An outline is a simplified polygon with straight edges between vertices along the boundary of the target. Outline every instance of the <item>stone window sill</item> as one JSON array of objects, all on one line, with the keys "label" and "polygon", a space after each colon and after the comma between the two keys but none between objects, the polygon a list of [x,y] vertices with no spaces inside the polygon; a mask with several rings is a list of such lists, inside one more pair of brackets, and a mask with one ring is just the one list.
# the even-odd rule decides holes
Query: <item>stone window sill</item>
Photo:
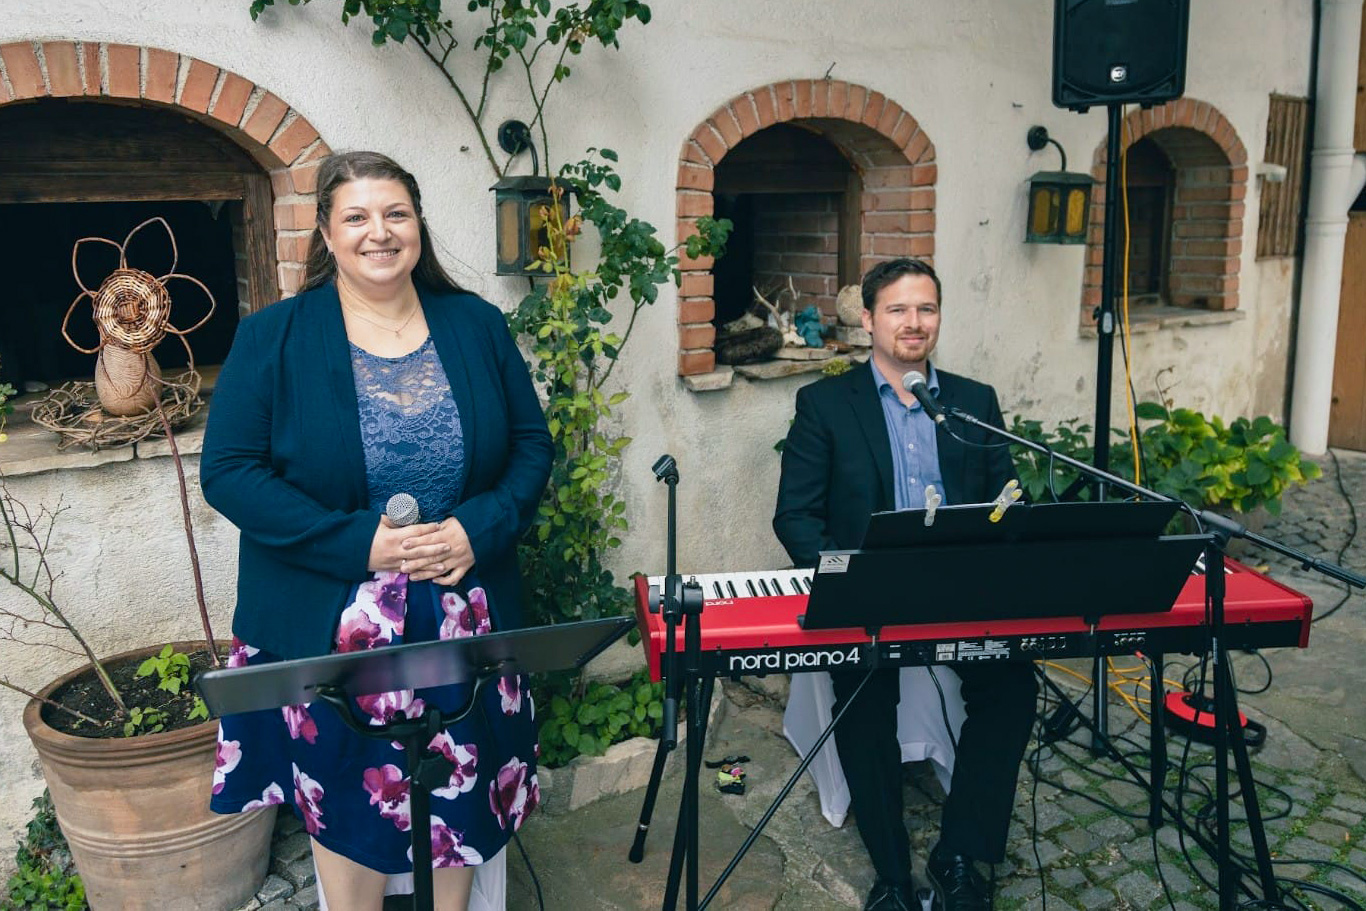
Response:
[{"label": "stone window sill", "polygon": [[[41,395],[35,394],[14,400],[15,412],[11,415],[6,428],[8,440],[0,444],[0,475],[11,478],[54,471],[92,468],[107,464],[141,459],[167,457],[171,455],[169,443],[162,437],[152,437],[138,442],[93,451],[76,444],[63,451],[58,449],[59,435],[33,424],[28,418],[28,410]],[[174,435],[181,456],[201,453],[208,408],[208,404]],[[201,394],[209,399],[219,370],[217,366],[202,368]]]},{"label": "stone window sill", "polygon": [[720,365],[714,370],[708,373],[683,377],[684,387],[693,392],[710,392],[730,388],[736,375],[751,381],[764,381],[820,372],[835,359],[844,358],[859,364],[866,362],[871,349],[861,348],[842,355],[819,360],[800,361],[779,359],[734,366]]},{"label": "stone window sill", "polygon": [[[1212,311],[1165,305],[1145,305],[1130,308],[1130,332],[1135,335],[1167,329],[1228,324],[1247,319],[1246,313],[1240,310]],[[1082,338],[1097,338],[1099,334],[1096,325],[1085,325],[1079,329]]]}]

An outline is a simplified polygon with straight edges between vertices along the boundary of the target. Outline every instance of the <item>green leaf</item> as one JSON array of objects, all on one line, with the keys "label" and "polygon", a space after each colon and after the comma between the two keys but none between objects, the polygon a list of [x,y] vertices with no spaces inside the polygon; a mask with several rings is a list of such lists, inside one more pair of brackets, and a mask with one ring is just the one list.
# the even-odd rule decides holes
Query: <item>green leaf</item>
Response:
[{"label": "green leaf", "polygon": [[1149,402],[1143,402],[1135,405],[1135,413],[1138,419],[1153,420],[1165,420],[1167,416],[1167,411],[1163,406],[1157,403]]}]

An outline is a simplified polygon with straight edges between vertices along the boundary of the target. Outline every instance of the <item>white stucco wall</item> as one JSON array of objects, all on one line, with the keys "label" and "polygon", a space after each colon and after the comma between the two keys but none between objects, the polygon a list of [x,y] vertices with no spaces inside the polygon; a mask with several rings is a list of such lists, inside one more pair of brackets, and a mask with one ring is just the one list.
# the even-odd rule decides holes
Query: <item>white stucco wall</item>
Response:
[{"label": "white stucco wall", "polygon": [[[673,239],[677,158],[682,141],[720,105],[747,90],[782,80],[830,75],[883,93],[913,115],[937,145],[936,263],[945,281],[945,311],[939,363],[996,384],[1005,408],[1049,421],[1093,412],[1096,343],[1077,332],[1083,250],[1023,245],[1024,183],[1032,172],[1057,167],[1052,149],[1031,156],[1023,140],[1029,126],[1043,123],[1068,152],[1073,169],[1086,169],[1106,130],[1103,110],[1077,116],[1050,103],[1051,11],[1048,4],[973,0],[791,0],[782,4],[697,0],[654,4],[654,22],[625,28],[619,53],[589,47],[551,99],[552,159],[577,158],[586,146],[609,146],[621,153],[622,204]],[[444,257],[467,286],[508,307],[526,285],[492,276],[492,174],[450,89],[414,47],[372,48],[364,21],[342,28],[336,2],[274,10],[253,25],[244,0],[128,0],[115,8],[102,0],[68,0],[61,4],[0,0],[0,43],[33,39],[100,40],[166,48],[216,64],[271,90],[311,122],[333,148],[374,148],[391,154],[417,174]],[[694,395],[675,375],[676,305],[670,291],[642,317],[616,377],[634,396],[622,409],[624,430],[635,439],[621,467],[632,530],[614,563],[621,573],[662,570],[665,488],[654,482],[647,467],[662,452],[672,452],[680,464],[680,567],[694,571],[762,568],[787,562],[768,528],[779,466],[771,445],[785,433],[794,391],[809,377],[752,384],[739,378],[729,390]],[[15,479],[11,487],[30,503],[62,495],[71,507],[56,539],[65,575],[58,591],[103,651],[191,634],[196,630],[170,463],[159,458]],[[1182,402],[1230,416],[1256,409],[1279,414],[1290,306],[1288,264],[1254,262],[1259,187],[1253,178],[1246,201],[1240,295],[1246,318],[1231,324],[1157,332],[1134,338],[1135,382],[1147,398],[1157,369],[1175,366]],[[1205,0],[1192,9],[1187,95],[1213,104],[1233,123],[1255,169],[1263,151],[1269,92],[1304,95],[1308,83],[1309,6],[1296,0]],[[0,842],[27,817],[28,800],[40,787],[19,723],[20,699],[0,693]],[[210,596],[225,632],[233,572],[233,531],[199,502],[196,513]],[[25,685],[41,686],[57,667],[47,658],[0,642],[0,666]],[[488,124],[533,114],[510,71],[495,80]],[[1114,415],[1122,420],[1122,374],[1116,372]],[[450,2],[452,17],[464,20],[463,3]]]}]

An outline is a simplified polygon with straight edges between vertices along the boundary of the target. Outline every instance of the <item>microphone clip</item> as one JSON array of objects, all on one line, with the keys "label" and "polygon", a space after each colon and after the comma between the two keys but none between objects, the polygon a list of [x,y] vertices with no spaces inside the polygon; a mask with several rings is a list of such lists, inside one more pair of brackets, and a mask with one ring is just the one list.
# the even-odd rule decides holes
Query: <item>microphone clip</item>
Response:
[{"label": "microphone clip", "polygon": [[994,507],[988,518],[991,523],[997,523],[1001,520],[1008,508],[1021,498],[1022,492],[1017,479],[1011,479],[1006,484],[993,502]]},{"label": "microphone clip", "polygon": [[933,525],[937,509],[942,502],[942,497],[933,485],[927,485],[925,489],[925,508],[924,525],[929,528]]}]

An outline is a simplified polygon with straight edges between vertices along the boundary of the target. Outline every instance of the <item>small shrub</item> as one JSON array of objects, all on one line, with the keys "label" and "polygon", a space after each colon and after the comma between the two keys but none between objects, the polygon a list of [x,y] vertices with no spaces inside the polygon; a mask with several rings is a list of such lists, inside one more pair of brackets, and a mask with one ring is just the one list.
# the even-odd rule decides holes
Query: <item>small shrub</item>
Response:
[{"label": "small shrub", "polygon": [[642,670],[624,684],[590,683],[584,686],[582,681],[571,675],[549,675],[533,682],[539,725],[540,762],[550,769],[562,766],[579,755],[601,756],[612,744],[637,736],[657,737],[663,713],[663,684],[649,681],[648,671]]}]

